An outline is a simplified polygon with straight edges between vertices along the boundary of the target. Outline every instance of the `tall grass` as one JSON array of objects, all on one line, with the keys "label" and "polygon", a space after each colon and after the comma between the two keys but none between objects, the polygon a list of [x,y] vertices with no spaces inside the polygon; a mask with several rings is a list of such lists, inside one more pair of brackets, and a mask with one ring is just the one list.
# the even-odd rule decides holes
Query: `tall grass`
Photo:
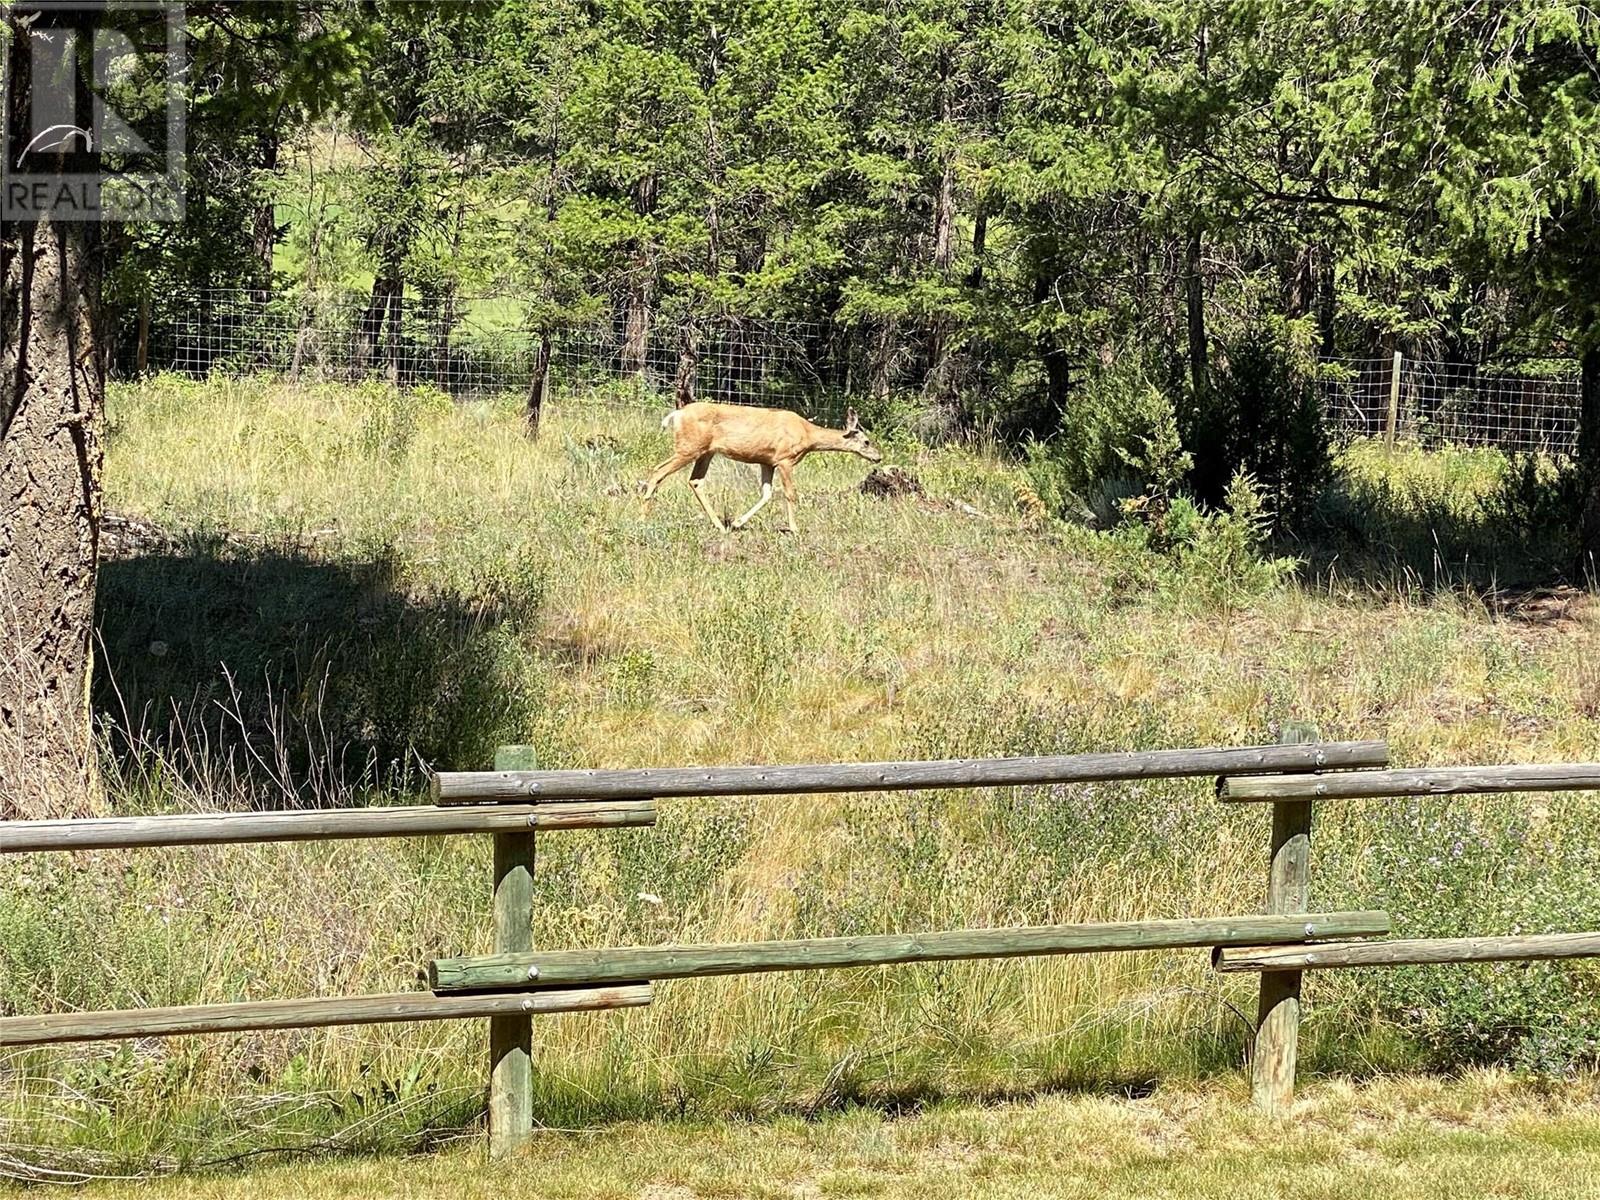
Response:
[{"label": "tall grass", "polygon": [[[823,456],[801,467],[801,537],[762,524],[732,539],[715,534],[679,483],[642,518],[632,487],[666,451],[652,415],[561,406],[530,446],[513,403],[457,407],[422,393],[160,379],[112,392],[109,502],[164,531],[107,564],[101,620],[107,803],[121,811],[389,802],[416,789],[424,767],[484,767],[497,742],[532,742],[551,767],[931,757],[1263,741],[1285,717],[1315,720],[1327,736],[1389,737],[1397,763],[1600,758],[1593,702],[1596,610],[1580,601],[1542,625],[1506,618],[1449,591],[1413,601],[1292,584],[1240,595],[1131,544],[1014,512],[1022,477],[993,452],[895,446],[930,497],[890,503],[859,495],[860,463]],[[667,803],[656,830],[550,834],[539,845],[535,945],[577,946],[1255,911],[1261,902],[1266,813],[1215,805],[1205,780],[989,792]],[[1253,1003],[1249,980],[1215,978],[1195,952],[678,981],[647,1010],[539,1022],[537,1118],[554,1127],[683,1113],[748,1115],[1072,1087],[1129,1087],[1236,1067]],[[488,949],[487,845],[454,838],[20,857],[0,879],[0,1004],[7,1012],[150,1005],[414,987],[428,957]],[[425,1145],[476,1122],[483,1108],[482,1021],[93,1045],[0,1054],[0,1139],[32,1165],[194,1163],[273,1146]],[[1353,804],[1318,818],[1317,902],[1392,908],[1402,933],[1495,931],[1600,921],[1594,806],[1495,798],[1418,807]],[[1314,981],[1307,1061],[1330,1072],[1489,1059],[1559,1070],[1593,1060],[1592,1023],[1558,997],[1594,988],[1594,973],[1561,966],[1526,988],[1461,990],[1442,975]],[[710,485],[724,510],[749,504],[750,472],[719,462]],[[1537,1053],[1518,1026],[1563,1036]]]}]

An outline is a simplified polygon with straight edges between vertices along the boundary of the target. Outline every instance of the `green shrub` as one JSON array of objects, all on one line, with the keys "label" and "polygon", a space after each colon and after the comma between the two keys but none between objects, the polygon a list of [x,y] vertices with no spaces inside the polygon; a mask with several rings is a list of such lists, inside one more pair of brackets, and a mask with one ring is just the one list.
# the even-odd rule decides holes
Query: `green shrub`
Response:
[{"label": "green shrub", "polygon": [[455,407],[447,394],[429,384],[402,390],[388,384],[369,380],[355,388],[355,395],[362,408],[362,421],[357,444],[363,455],[395,462],[403,458],[410,448],[422,423],[430,418],[448,414]]},{"label": "green shrub", "polygon": [[1503,526],[1510,538],[1525,546],[1543,544],[1546,558],[1562,563],[1577,557],[1579,517],[1583,510],[1583,473],[1574,466],[1532,453],[1514,454],[1497,490],[1485,500],[1485,513],[1491,522]]},{"label": "green shrub", "polygon": [[1169,492],[1188,464],[1182,461],[1175,412],[1166,397],[1148,381],[1138,358],[1128,358],[1100,373],[1076,395],[1071,410],[1063,416],[1061,430],[1048,440],[1029,439],[1024,445],[1023,465],[1032,488],[1053,514],[1071,520],[1091,520],[1104,528],[1116,523],[1123,501],[1144,491]]},{"label": "green shrub", "polygon": [[[1316,868],[1334,900],[1393,912],[1400,937],[1443,937],[1571,931],[1596,928],[1600,910],[1600,831],[1595,824],[1592,797],[1572,793],[1547,801],[1512,796],[1454,799],[1424,798],[1383,806],[1325,839]],[[1593,963],[1577,961],[1407,967],[1353,975],[1342,984],[1355,994],[1346,999],[1380,1013],[1419,1045],[1432,1065],[1507,1064],[1538,1074],[1562,1073],[1600,1066],[1600,973]]]},{"label": "green shrub", "polygon": [[1136,519],[1121,526],[1113,538],[1124,546],[1139,547],[1168,557],[1176,568],[1162,577],[1165,584],[1195,590],[1202,595],[1217,601],[1262,594],[1290,577],[1298,565],[1294,559],[1270,556],[1266,549],[1271,523],[1270,514],[1257,486],[1242,470],[1229,482],[1222,507],[1208,510],[1186,495],[1168,497],[1152,493],[1129,502],[1125,510]]},{"label": "green shrub", "polygon": [[1557,460],[1530,454],[1508,457],[1497,449],[1450,447],[1429,450],[1407,442],[1390,447],[1373,438],[1350,444],[1335,455],[1333,479],[1316,505],[1313,527],[1322,554],[1346,561],[1380,558],[1388,570],[1439,583],[1494,581],[1501,585],[1543,577],[1568,568],[1576,554],[1576,515],[1581,512],[1579,472]]},{"label": "green shrub", "polygon": [[1275,528],[1296,531],[1305,525],[1330,475],[1329,447],[1321,408],[1310,381],[1296,369],[1290,350],[1262,332],[1246,336],[1228,348],[1226,364],[1207,393],[1197,397],[1185,416],[1184,443],[1194,458],[1190,481],[1196,495],[1206,504],[1221,504],[1234,476],[1242,470],[1251,476],[1264,498]]}]

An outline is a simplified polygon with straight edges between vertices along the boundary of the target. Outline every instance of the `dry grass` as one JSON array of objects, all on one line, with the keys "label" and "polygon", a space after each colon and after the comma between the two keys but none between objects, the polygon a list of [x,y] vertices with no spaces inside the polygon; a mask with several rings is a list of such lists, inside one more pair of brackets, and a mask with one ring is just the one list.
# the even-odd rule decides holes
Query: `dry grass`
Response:
[{"label": "dry grass", "polygon": [[1465,1195],[1576,1200],[1600,1194],[1600,1091],[1593,1081],[1537,1090],[1492,1073],[1449,1081],[1398,1079],[1359,1085],[1332,1083],[1314,1087],[1289,1121],[1271,1122],[1250,1114],[1237,1087],[1160,1091],[1146,1098],[1059,1095],[981,1107],[951,1105],[899,1118],[861,1109],[813,1121],[785,1120],[761,1124],[655,1122],[537,1136],[525,1156],[488,1164],[476,1148],[462,1147],[422,1157],[313,1161],[240,1174],[194,1174],[132,1185],[105,1183],[85,1189],[85,1196],[180,1200],[409,1196],[501,1197],[511,1193],[574,1199],[691,1200],[701,1197],[1169,1197],[1173,1200],[1274,1197],[1454,1200]]},{"label": "dry grass", "polygon": [[[1269,741],[1280,718],[1314,719],[1329,737],[1389,737],[1398,764],[1600,758],[1592,698],[1600,612],[1581,602],[1538,624],[1449,593],[1418,600],[1290,586],[1257,596],[1182,577],[1078,529],[1038,529],[1012,512],[1017,480],[992,454],[890,443],[890,457],[920,474],[929,498],[891,503],[859,496],[860,462],[824,457],[802,467],[799,539],[761,519],[742,536],[716,536],[676,479],[645,520],[631,491],[666,448],[655,414],[557,406],[530,447],[511,406],[442,404],[382,390],[158,382],[114,394],[107,477],[112,506],[201,541],[129,560],[109,658],[126,694],[158,702],[139,767],[120,776],[120,806],[159,808],[365,799],[377,788],[322,769],[299,779],[278,752],[389,744],[381,722],[428,740],[436,764],[480,767],[496,741],[534,742],[548,765],[594,766],[890,758]],[[541,846],[536,944],[565,946],[1244,912],[1259,909],[1265,813],[1218,809],[1204,781],[1011,793],[668,804],[655,832],[551,835]],[[1197,951],[687,982],[665,986],[652,1010],[540,1023],[541,1118],[564,1127],[657,1115],[767,1117],[1197,1077],[1232,1071],[1242,1053],[1249,981],[1216,979]],[[0,884],[0,1001],[27,1012],[411,987],[432,955],[487,949],[487,846],[459,838],[23,858]],[[0,1057],[0,1128],[36,1162],[187,1163],[271,1144],[416,1145],[471,1124],[481,1110],[481,1022],[81,1047]],[[1319,824],[1318,896],[1393,909],[1402,932],[1454,932],[1448,921],[1600,920],[1600,895],[1577,873],[1559,911],[1516,879],[1577,871],[1485,837],[1470,887],[1418,899],[1406,868],[1374,866],[1373,848],[1454,838],[1377,806],[1350,806]],[[1382,997],[1357,982],[1317,981],[1307,1035],[1312,1072],[1419,1062]],[[221,659],[265,646],[299,671],[269,697],[276,734],[223,762],[218,738],[251,719],[247,701],[217,721]],[[273,594],[333,574],[328,625],[303,638],[305,615]],[[191,567],[231,588],[196,614],[162,580]],[[750,473],[719,462],[710,483],[725,510],[748,505]],[[1558,809],[1546,826],[1581,850],[1596,823]],[[1449,810],[1504,823],[1529,811],[1515,802]],[[803,1158],[811,1125],[772,1141]],[[1042,1099],[1040,1113],[1089,1103]]]}]

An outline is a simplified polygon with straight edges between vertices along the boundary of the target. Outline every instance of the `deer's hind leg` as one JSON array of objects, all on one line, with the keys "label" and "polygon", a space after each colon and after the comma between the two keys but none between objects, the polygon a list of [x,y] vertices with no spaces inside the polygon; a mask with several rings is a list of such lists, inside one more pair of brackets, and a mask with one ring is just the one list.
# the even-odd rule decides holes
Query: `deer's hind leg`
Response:
[{"label": "deer's hind leg", "polygon": [[773,493],[773,482],[774,470],[772,466],[763,464],[760,468],[761,492],[761,498],[745,513],[731,523],[734,529],[742,528],[771,500]]},{"label": "deer's hind leg", "polygon": [[660,464],[642,488],[642,510],[647,516],[651,502],[660,484],[667,478],[695,459],[693,454],[675,453]]},{"label": "deer's hind leg", "polygon": [[703,491],[703,480],[713,460],[715,454],[707,453],[696,459],[688,481],[689,486],[708,517],[720,532],[727,532],[726,527],[721,518],[712,508]]}]

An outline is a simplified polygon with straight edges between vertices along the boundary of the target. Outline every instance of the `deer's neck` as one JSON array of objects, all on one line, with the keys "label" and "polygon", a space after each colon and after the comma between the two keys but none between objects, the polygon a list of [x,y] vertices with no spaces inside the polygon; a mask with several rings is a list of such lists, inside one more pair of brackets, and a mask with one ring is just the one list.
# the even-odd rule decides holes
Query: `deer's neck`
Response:
[{"label": "deer's neck", "polygon": [[846,440],[842,431],[816,427],[809,450],[817,451],[853,452],[853,448]]}]

